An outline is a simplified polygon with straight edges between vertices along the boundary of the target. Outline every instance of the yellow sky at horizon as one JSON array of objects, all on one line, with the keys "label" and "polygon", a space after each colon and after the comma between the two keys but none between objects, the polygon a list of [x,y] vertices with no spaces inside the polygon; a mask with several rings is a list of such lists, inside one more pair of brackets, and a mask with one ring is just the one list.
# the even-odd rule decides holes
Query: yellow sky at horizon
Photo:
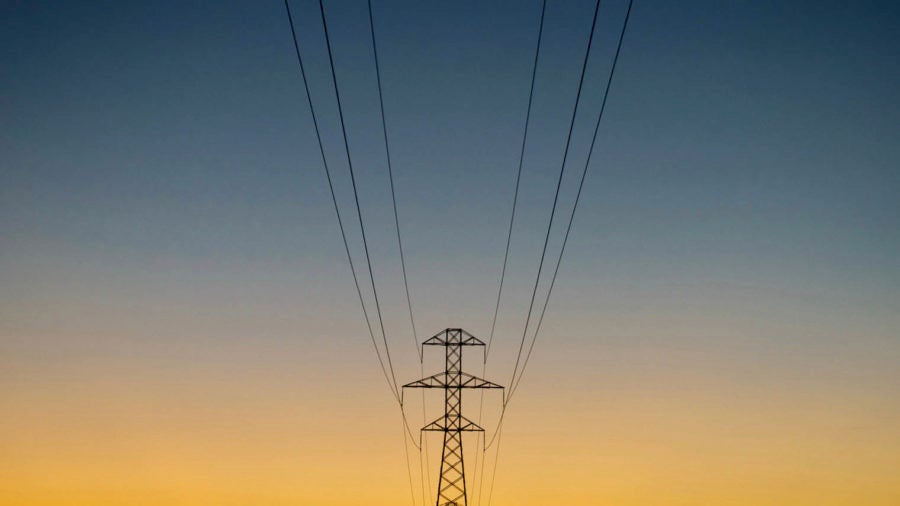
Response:
[{"label": "yellow sky at horizon", "polygon": [[[169,361],[113,358],[58,362],[59,369],[6,355],[0,446],[0,497],[11,506],[78,504],[113,506],[129,504],[318,504],[332,506],[410,503],[398,415],[383,384],[374,382],[369,368],[341,379],[315,358],[338,358],[338,348],[295,366],[275,360],[264,369],[253,358],[216,356]],[[731,370],[711,368],[690,358],[692,353],[639,348],[608,350],[595,369],[577,358],[567,370],[553,367],[557,351],[542,358],[513,406],[504,435],[493,504],[537,505],[560,500],[572,505],[613,504],[625,506],[722,504],[737,505],[894,505],[900,496],[900,430],[898,405],[884,403],[883,392],[861,389],[840,377],[819,377],[819,386],[787,377],[781,387],[760,376],[755,383],[741,364],[731,364]],[[336,379],[325,386],[308,384],[317,378]],[[596,344],[585,343],[580,351],[595,351]],[[475,465],[470,451],[466,466]],[[277,346],[262,355],[279,353]]]}]

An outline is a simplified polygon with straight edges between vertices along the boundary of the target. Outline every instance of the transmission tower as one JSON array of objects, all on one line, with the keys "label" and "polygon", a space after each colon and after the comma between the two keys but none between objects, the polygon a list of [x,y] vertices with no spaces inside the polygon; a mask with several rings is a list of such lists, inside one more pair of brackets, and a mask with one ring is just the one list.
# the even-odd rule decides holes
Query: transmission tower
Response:
[{"label": "transmission tower", "polygon": [[462,415],[462,390],[468,388],[491,389],[503,389],[500,385],[474,376],[462,371],[462,351],[464,346],[485,346],[485,343],[462,329],[452,329],[448,328],[423,342],[423,354],[425,345],[445,347],[445,370],[441,372],[404,385],[403,388],[434,388],[445,389],[445,406],[443,416],[423,427],[422,431],[444,432],[444,436],[440,475],[436,502],[436,506],[467,506],[466,486],[463,453],[462,433],[469,431],[484,431],[481,427]]}]

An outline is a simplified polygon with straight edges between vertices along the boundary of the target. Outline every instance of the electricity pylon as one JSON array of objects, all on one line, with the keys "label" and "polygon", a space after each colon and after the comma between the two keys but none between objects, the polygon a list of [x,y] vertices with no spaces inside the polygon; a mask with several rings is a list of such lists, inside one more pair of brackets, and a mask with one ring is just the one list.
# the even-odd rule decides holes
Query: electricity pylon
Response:
[{"label": "electricity pylon", "polygon": [[445,408],[443,416],[425,426],[420,430],[442,432],[444,436],[440,476],[437,493],[436,506],[467,506],[467,500],[462,441],[462,433],[468,431],[484,431],[481,427],[462,415],[462,390],[466,388],[495,389],[503,389],[500,385],[474,376],[462,371],[462,346],[482,346],[486,344],[462,329],[453,329],[449,328],[423,342],[423,354],[425,345],[445,346],[445,371],[404,385],[403,388],[439,388],[445,390]]}]

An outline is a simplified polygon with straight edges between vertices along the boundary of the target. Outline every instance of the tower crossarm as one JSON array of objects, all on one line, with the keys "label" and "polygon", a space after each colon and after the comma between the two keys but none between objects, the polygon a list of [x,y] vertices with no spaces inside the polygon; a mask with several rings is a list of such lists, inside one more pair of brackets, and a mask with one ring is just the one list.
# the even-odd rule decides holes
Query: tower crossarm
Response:
[{"label": "tower crossarm", "polygon": [[457,431],[468,431],[483,432],[485,429],[460,414],[458,422],[455,421],[446,415],[421,428],[422,431],[434,431],[438,432]]},{"label": "tower crossarm", "polygon": [[423,342],[422,345],[439,346],[486,346],[483,341],[462,329],[456,328],[447,328]]},{"label": "tower crossarm", "polygon": [[505,387],[500,385],[464,372],[452,374],[445,372],[441,372],[404,385],[403,388],[471,388],[494,389],[501,389]]}]

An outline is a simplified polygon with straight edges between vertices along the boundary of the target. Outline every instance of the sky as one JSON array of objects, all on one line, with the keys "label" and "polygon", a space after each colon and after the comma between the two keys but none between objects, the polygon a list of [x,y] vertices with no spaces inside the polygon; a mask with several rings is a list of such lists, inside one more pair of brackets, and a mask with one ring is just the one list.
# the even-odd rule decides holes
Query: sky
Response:
[{"label": "sky", "polygon": [[[430,435],[424,465],[411,445],[408,469],[399,411],[379,370],[347,264],[281,2],[62,2],[0,1],[0,475],[0,502],[9,505],[279,505],[423,504],[422,480],[436,479],[440,440]],[[895,2],[635,1],[577,216],[534,355],[506,415],[499,453],[487,452],[488,476],[496,460],[492,504],[651,505],[895,505],[900,503],[900,119],[900,8]],[[540,12],[540,1],[453,2],[374,0],[374,11],[400,223],[418,336],[410,330],[391,204],[365,1],[326,0],[325,7],[373,267],[398,382],[412,381],[421,374],[413,344],[451,326],[488,338],[502,264]],[[549,0],[508,270],[486,378],[508,385],[536,273],[588,35],[593,1]],[[317,1],[293,0],[291,5],[353,258],[365,268]],[[625,9],[624,0],[607,0],[601,8],[557,212],[569,215]],[[406,402],[413,428],[443,408],[436,394]],[[500,396],[486,394],[484,424],[492,435],[499,414]],[[470,505],[488,504],[489,478],[479,500],[477,472],[471,471]],[[552,229],[548,258],[556,260],[564,227]],[[425,372],[440,370],[439,351],[426,350]],[[466,440],[468,469],[480,455],[474,435]],[[480,374],[481,356],[467,351],[463,366]],[[478,394],[466,394],[463,409],[476,409]]]}]

